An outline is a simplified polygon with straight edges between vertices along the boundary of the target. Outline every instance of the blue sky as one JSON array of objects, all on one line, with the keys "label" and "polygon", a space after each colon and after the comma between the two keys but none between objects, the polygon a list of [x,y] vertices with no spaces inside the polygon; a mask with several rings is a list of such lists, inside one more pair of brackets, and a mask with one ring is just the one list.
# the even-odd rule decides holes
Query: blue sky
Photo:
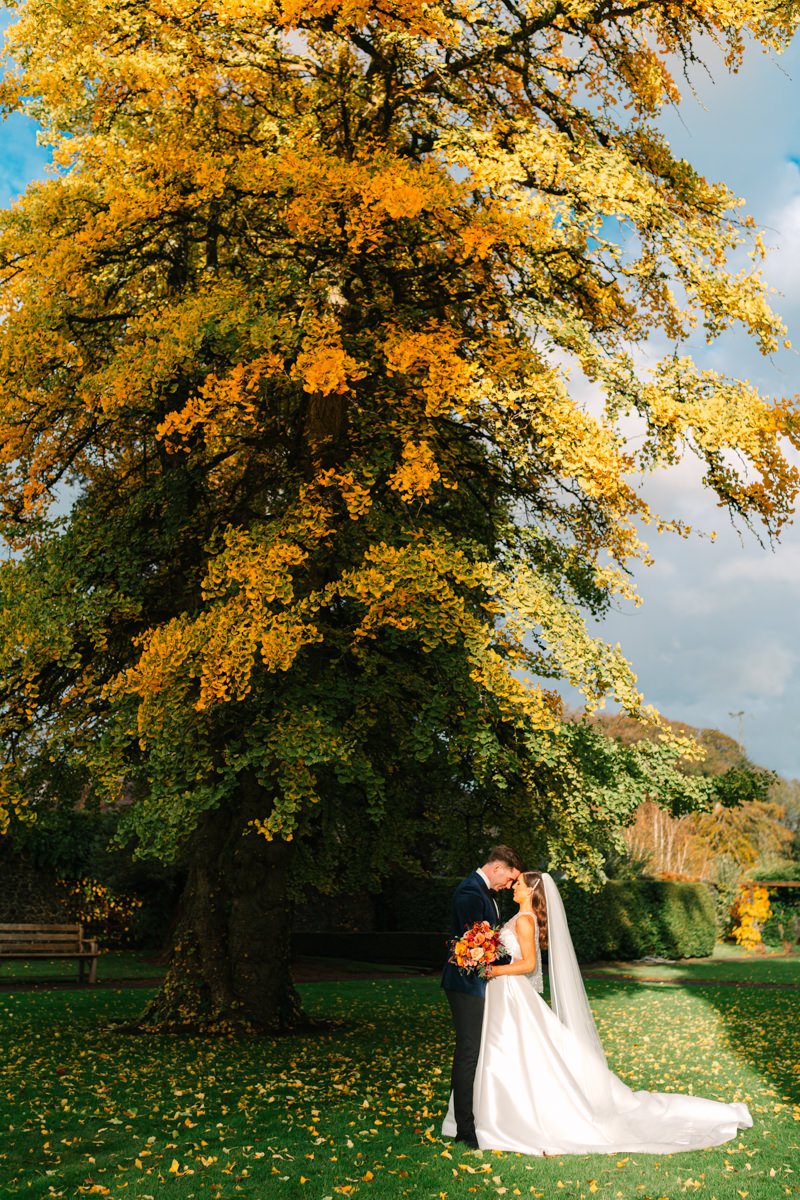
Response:
[{"label": "blue sky", "polygon": [[[656,510],[684,519],[697,528],[717,532],[716,540],[651,535],[656,564],[640,571],[637,580],[643,603],[637,610],[628,604],[606,617],[594,631],[621,647],[636,668],[645,697],[667,716],[738,735],[740,711],[742,738],[752,759],[789,777],[800,777],[800,523],[788,530],[776,550],[762,549],[751,535],[736,533],[700,485],[698,468],[691,461],[649,482],[647,491]],[[661,123],[674,149],[709,178],[721,179],[746,200],[746,209],[763,229],[772,251],[764,273],[779,293],[774,302],[799,350],[783,351],[772,360],[764,360],[742,335],[732,335],[707,348],[701,339],[689,349],[702,363],[751,380],[769,395],[793,395],[800,389],[800,39],[778,60],[753,50],[737,76],[726,76],[712,47],[709,52],[710,75],[698,70],[679,110],[666,112]],[[35,128],[15,116],[4,124],[0,146],[0,204],[6,205],[31,180],[44,175],[46,156],[37,145]]]},{"label": "blue sky", "polygon": [[[761,548],[751,534],[737,534],[700,484],[699,468],[688,459],[679,468],[650,481],[646,490],[657,510],[686,520],[697,529],[717,532],[716,540],[651,535],[648,539],[656,561],[636,577],[643,606],[624,605],[597,628],[610,642],[618,642],[633,663],[646,698],[668,717],[721,729],[737,738],[740,711],[742,740],[752,759],[789,777],[800,777],[800,523],[787,530],[775,550]],[[742,334],[729,335],[708,348],[701,337],[690,349],[697,362],[755,382],[767,395],[795,395],[800,389],[800,39],[781,58],[773,59],[755,50],[735,77],[711,65],[711,76],[698,72],[678,111],[666,112],[661,123],[674,150],[709,178],[723,180],[746,201],[746,209],[762,228],[771,251],[763,272],[778,294],[772,299],[796,347],[765,360]]]}]

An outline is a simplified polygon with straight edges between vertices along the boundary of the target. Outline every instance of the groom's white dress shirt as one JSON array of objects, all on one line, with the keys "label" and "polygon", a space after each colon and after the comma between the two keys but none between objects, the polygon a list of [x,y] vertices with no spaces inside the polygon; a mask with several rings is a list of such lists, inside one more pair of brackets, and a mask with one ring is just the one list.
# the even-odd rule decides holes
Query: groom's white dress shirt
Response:
[{"label": "groom's white dress shirt", "polygon": [[500,918],[500,916],[498,904],[489,880],[481,869],[477,867],[476,872],[485,883],[489,891],[491,900],[495,910],[498,922]]}]

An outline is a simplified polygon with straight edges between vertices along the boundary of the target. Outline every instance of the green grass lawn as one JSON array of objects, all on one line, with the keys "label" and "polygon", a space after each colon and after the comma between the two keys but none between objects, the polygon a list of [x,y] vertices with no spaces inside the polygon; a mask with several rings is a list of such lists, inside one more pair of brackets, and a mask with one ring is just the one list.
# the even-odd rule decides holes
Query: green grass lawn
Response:
[{"label": "green grass lawn", "polygon": [[[48,983],[57,980],[77,980],[77,960],[61,959],[34,959],[21,961],[0,961],[0,989],[5,985],[12,986],[19,981],[28,984]],[[157,979],[165,974],[166,964],[153,954],[134,951],[109,951],[101,953],[98,962],[98,982],[127,979]],[[360,971],[367,972],[374,978],[383,975],[414,974],[409,970],[388,964],[371,964],[327,957],[321,958],[304,957],[303,963],[311,969],[318,965],[324,972],[339,967],[346,972]]]},{"label": "green grass lawn", "polygon": [[[63,959],[33,959],[22,961],[0,961],[0,984],[11,984],[17,981],[32,983],[40,980],[73,979],[77,981],[78,965],[77,960]],[[165,966],[153,961],[153,956],[131,951],[108,951],[100,954],[98,961],[98,980],[133,978],[157,978],[164,974]],[[89,963],[85,969],[88,976]]]},{"label": "green grass lawn", "polygon": [[414,1197],[448,1200],[503,1196],[613,1200],[674,1200],[691,1194],[707,1200],[772,1200],[800,1194],[800,1002],[795,991],[721,987],[674,988],[609,979],[589,981],[590,996],[611,1064],[631,1086],[668,1091],[687,1090],[724,1100],[746,1100],[754,1114],[755,1127],[721,1149],[672,1156],[618,1155],[535,1159],[491,1152],[461,1153],[438,1132],[446,1100],[451,1042],[449,1011],[434,979],[385,980],[307,985],[301,990],[309,1013],[343,1022],[323,1033],[280,1039],[188,1039],[118,1035],[110,1023],[134,1016],[149,993],[138,990],[83,990],[0,993],[0,1197],[107,1196],[120,1200],[187,1200],[242,1196],[271,1200]]},{"label": "green grass lawn", "polygon": [[678,961],[669,964],[641,962],[631,963],[594,963],[586,966],[586,971],[596,975],[613,975],[621,972],[635,978],[653,978],[666,981],[697,980],[720,982],[729,980],[744,983],[775,983],[783,985],[800,985],[800,951],[787,955],[782,952],[769,952],[759,955],[746,952],[734,946],[717,944],[711,958]]}]

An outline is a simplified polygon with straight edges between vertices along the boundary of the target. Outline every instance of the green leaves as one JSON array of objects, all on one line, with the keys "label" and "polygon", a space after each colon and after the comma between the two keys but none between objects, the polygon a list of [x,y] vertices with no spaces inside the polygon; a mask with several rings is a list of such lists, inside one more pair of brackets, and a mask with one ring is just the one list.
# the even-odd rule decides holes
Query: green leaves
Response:
[{"label": "green leaves", "polygon": [[[67,780],[113,805],[128,800],[123,829],[141,853],[181,859],[210,813],[277,844],[299,844],[294,884],[324,868],[343,885],[423,862],[472,859],[501,828],[506,838],[589,881],[641,797],[655,794],[675,812],[706,803],[705,784],[680,778],[668,749],[613,750],[563,720],[557,680],[577,686],[591,710],[610,699],[651,721],[622,652],[589,635],[582,617],[631,592],[627,565],[649,554],[636,531],[649,522],[687,532],[652,513],[632,479],[695,448],[707,462],[709,483],[734,513],[777,531],[797,494],[798,474],[782,451],[798,441],[793,403],[771,404],[748,385],[696,370],[680,349],[696,319],[712,334],[740,323],[767,352],[781,333],[757,274],[730,275],[724,262],[742,237],[729,192],[675,161],[649,119],[677,96],[670,63],[709,33],[740,54],[740,28],[767,44],[787,38],[793,21],[755,0],[741,12],[718,0],[690,13],[650,4],[631,16],[575,3],[531,19],[516,7],[457,3],[447,11],[402,0],[387,5],[211,0],[201,9],[27,0],[9,34],[8,109],[35,111],[53,147],[55,171],[0,218],[0,509],[19,560],[0,569],[0,822]],[[652,336],[678,348],[650,373],[640,370],[634,346]],[[603,391],[605,409],[590,412],[569,380],[574,367]],[[642,446],[626,443],[621,419],[636,408],[647,430]],[[63,523],[47,521],[65,480],[76,498]]]}]

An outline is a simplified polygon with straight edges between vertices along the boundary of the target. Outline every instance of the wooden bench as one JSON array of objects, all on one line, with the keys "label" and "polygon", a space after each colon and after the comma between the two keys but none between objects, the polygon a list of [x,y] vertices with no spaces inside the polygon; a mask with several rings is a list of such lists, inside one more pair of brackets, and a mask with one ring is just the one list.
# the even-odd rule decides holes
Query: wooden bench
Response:
[{"label": "wooden bench", "polygon": [[98,950],[96,941],[84,939],[82,924],[0,924],[0,960],[56,959],[69,958],[78,959],[78,982],[83,984],[85,975],[85,965],[88,960],[90,964],[88,983],[93,986],[96,982]]}]

